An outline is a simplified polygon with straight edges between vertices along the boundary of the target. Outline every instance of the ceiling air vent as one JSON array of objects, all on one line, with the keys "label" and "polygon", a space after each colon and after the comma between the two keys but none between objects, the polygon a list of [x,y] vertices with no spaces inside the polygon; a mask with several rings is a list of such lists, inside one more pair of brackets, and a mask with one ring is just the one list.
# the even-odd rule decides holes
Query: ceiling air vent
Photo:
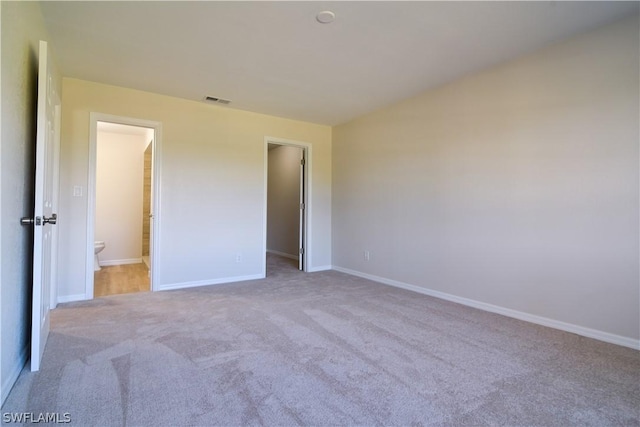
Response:
[{"label": "ceiling air vent", "polygon": [[229,104],[232,101],[225,99],[211,96],[207,96],[203,99],[207,102],[213,103],[217,103],[225,105]]}]

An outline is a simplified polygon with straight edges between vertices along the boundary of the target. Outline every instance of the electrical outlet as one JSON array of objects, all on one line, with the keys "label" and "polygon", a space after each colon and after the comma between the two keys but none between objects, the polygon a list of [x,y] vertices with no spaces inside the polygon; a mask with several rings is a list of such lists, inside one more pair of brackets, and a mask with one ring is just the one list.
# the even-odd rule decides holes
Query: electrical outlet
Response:
[{"label": "electrical outlet", "polygon": [[236,263],[241,263],[242,261],[242,254],[238,253],[237,255],[236,253]]},{"label": "electrical outlet", "polygon": [[370,252],[367,250],[365,250],[363,254],[364,256],[365,261],[369,261],[370,259]]}]

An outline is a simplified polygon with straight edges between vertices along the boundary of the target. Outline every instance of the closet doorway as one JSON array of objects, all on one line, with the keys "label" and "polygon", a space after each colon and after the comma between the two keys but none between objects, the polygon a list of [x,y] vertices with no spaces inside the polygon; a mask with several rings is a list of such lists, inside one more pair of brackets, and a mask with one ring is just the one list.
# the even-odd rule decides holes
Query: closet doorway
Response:
[{"label": "closet doorway", "polygon": [[154,275],[154,251],[158,237],[156,224],[158,215],[157,190],[157,166],[159,131],[159,123],[95,114],[91,114],[90,164],[88,193],[89,197],[86,289],[87,299],[117,294],[149,291],[153,289]]},{"label": "closet doorway", "polygon": [[310,209],[309,202],[310,182],[309,178],[310,158],[310,144],[281,140],[273,138],[266,138],[265,167],[266,194],[265,211],[266,215],[265,226],[265,265],[268,256],[275,256],[288,259],[291,267],[303,271],[308,271],[309,239],[308,227]]}]

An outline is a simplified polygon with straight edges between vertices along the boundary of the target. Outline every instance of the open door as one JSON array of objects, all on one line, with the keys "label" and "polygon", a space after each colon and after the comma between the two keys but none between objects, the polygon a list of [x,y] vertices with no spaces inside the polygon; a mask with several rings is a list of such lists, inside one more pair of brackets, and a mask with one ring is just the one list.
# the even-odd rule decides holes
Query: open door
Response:
[{"label": "open door", "polygon": [[300,174],[299,195],[300,204],[299,215],[299,257],[298,259],[299,263],[298,267],[300,271],[304,271],[304,264],[305,250],[304,246],[305,214],[305,166],[305,152],[304,148],[301,148]]},{"label": "open door", "polygon": [[54,246],[54,236],[52,229],[58,219],[54,210],[54,192],[55,188],[54,179],[57,175],[58,166],[56,158],[58,138],[56,136],[57,130],[56,111],[59,107],[60,102],[51,70],[51,58],[46,41],[40,41],[39,50],[39,63],[36,142],[35,199],[33,217],[21,219],[22,224],[34,226],[34,237],[32,311],[31,371],[39,370],[41,358],[45,347],[49,331],[49,317],[52,283],[55,277],[54,265],[52,261],[52,253]]}]

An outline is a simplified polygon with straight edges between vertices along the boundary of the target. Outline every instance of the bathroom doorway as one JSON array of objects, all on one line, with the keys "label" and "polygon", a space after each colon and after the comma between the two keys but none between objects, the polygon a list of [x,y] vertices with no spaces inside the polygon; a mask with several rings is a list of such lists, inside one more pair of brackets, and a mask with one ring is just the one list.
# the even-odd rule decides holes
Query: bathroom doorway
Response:
[{"label": "bathroom doorway", "polygon": [[154,289],[155,267],[154,256],[157,245],[158,191],[157,166],[160,124],[141,120],[91,113],[90,167],[88,192],[89,206],[87,241],[87,264],[86,287],[87,299],[117,294],[149,291]]}]

